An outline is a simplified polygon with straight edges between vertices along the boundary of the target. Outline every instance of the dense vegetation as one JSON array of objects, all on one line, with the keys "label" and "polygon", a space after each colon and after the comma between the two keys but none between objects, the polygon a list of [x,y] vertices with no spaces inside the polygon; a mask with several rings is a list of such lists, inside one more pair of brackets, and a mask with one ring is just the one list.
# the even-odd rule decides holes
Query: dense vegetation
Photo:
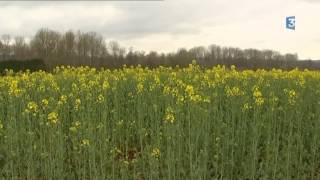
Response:
[{"label": "dense vegetation", "polygon": [[33,59],[29,60],[12,60],[0,61],[0,71],[1,73],[5,73],[6,70],[11,70],[15,72],[22,71],[27,71],[27,70],[32,72],[35,71],[43,70],[47,70],[47,66],[45,64],[43,60],[37,59]]},{"label": "dense vegetation", "polygon": [[278,52],[270,50],[242,49],[231,47],[222,47],[215,45],[207,47],[200,46],[189,49],[181,48],[177,52],[167,53],[161,53],[153,51],[147,53],[143,51],[138,51],[131,48],[127,49],[121,46],[116,42],[112,42],[106,43],[105,39],[100,35],[94,32],[84,33],[80,31],[76,33],[70,31],[63,33],[47,29],[40,29],[31,40],[27,43],[24,37],[18,37],[12,38],[8,35],[3,35],[0,41],[0,60],[18,59],[22,60],[35,58],[44,60],[47,66],[52,69],[58,65],[70,65],[74,66],[87,65],[93,67],[99,67],[118,68],[125,64],[129,65],[136,65],[140,64],[148,67],[169,66],[173,67],[177,65],[181,67],[186,67],[194,59],[198,60],[199,65],[207,67],[212,67],[219,64],[228,66],[235,65],[241,69],[255,69],[259,68],[270,69],[274,68],[291,69],[298,67],[302,69],[306,68],[311,69],[320,69],[320,63],[316,63],[311,61],[298,61],[298,54],[281,54]]},{"label": "dense vegetation", "polygon": [[320,179],[320,173],[320,90],[320,73],[315,71],[247,70],[238,72],[233,66],[230,71],[221,66],[203,70],[194,64],[186,68],[166,68],[160,67],[152,70],[139,67],[114,70],[99,70],[88,68],[56,68],[52,74],[41,71],[32,73],[22,72],[16,74],[10,73],[0,78],[0,176],[4,179],[289,179]]}]

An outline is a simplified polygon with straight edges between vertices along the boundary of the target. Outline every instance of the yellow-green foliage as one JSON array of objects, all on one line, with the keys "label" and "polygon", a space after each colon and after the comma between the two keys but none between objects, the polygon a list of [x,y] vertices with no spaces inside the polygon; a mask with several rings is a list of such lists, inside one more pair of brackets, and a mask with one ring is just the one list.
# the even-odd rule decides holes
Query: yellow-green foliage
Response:
[{"label": "yellow-green foliage", "polygon": [[125,67],[119,70],[98,70],[86,67],[75,68],[69,67],[58,67],[51,73],[41,71],[32,73],[10,73],[6,76],[0,77],[0,161],[6,160],[0,174],[2,179],[320,179],[320,72],[295,70],[287,72],[279,70],[237,71],[233,66],[229,71],[222,67],[215,67],[211,69],[201,69],[194,63],[187,68],[167,68],[161,67],[152,70],[139,67],[131,68]]}]

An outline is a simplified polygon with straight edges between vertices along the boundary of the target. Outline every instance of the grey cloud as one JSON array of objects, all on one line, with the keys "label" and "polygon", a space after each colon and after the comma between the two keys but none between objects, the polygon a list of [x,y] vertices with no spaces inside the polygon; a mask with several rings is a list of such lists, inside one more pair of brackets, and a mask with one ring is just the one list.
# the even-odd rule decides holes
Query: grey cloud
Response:
[{"label": "grey cloud", "polygon": [[299,1],[303,1],[311,3],[320,3],[320,0],[301,0]]},{"label": "grey cloud", "polygon": [[203,9],[203,11],[194,11],[194,3],[191,3],[191,1],[183,1],[179,0],[175,1],[155,2],[131,3],[127,4],[119,3],[112,3],[116,9],[120,10],[124,13],[126,17],[124,19],[120,19],[110,24],[98,26],[96,30],[110,36],[114,36],[118,38],[137,38],[141,36],[146,36],[152,34],[166,33],[173,35],[178,35],[199,33],[201,26],[204,26],[202,19],[203,20],[211,16],[207,14],[216,14],[207,11],[207,9]]},{"label": "grey cloud", "polygon": [[123,19],[122,17],[111,22],[105,21],[103,15],[108,16],[108,12],[100,12],[101,16],[96,19],[78,19],[73,16],[74,22],[69,22],[68,17],[54,19],[56,22],[33,22],[29,23],[27,19],[23,19],[21,23],[25,26],[28,24],[33,24],[34,26],[28,28],[40,28],[40,26],[45,26],[51,28],[59,28],[69,26],[70,29],[86,31],[96,31],[103,34],[108,37],[124,39],[131,38],[138,38],[142,36],[147,36],[153,34],[165,33],[173,35],[193,34],[200,33],[201,27],[211,25],[210,23],[214,22],[215,16],[224,12],[215,7],[211,0],[204,0],[198,3],[192,0],[179,0],[171,1],[167,1],[153,2],[39,2],[1,2],[0,7],[0,13],[3,8],[18,7],[22,9],[39,9],[53,6],[57,8],[62,7],[67,8],[68,7],[72,8],[74,7],[87,6],[89,11],[92,8],[99,12],[99,7],[106,6],[111,6],[123,13]]},{"label": "grey cloud", "polygon": [[[168,34],[173,36],[189,34],[196,34],[201,33],[201,30],[207,27],[213,26],[217,26],[238,21],[242,18],[245,22],[247,19],[243,17],[260,8],[253,8],[249,5],[251,1],[245,1],[236,6],[229,5],[230,3],[234,3],[233,0],[218,1],[208,0],[167,0],[160,2],[120,3],[113,2],[114,7],[125,13],[127,18],[119,20],[105,26],[98,27],[98,31],[104,32],[107,35],[115,36],[118,38],[138,38],[142,36],[146,36],[152,34]],[[240,14],[238,16],[230,15],[230,13]]]}]

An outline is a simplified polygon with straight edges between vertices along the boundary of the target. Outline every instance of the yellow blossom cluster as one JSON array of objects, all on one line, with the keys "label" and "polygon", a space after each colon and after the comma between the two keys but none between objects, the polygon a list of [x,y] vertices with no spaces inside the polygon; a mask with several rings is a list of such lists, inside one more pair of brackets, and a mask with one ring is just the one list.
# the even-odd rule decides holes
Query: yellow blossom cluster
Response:
[{"label": "yellow blossom cluster", "polygon": [[160,157],[161,153],[159,148],[153,148],[151,152],[151,156],[158,159]]},{"label": "yellow blossom cluster", "polygon": [[261,106],[263,105],[265,100],[264,99],[262,95],[262,93],[259,89],[258,87],[254,87],[253,90],[253,96],[255,103],[257,106]]},{"label": "yellow blossom cluster", "polygon": [[48,121],[53,124],[57,124],[58,122],[58,113],[54,112],[52,112],[48,114]]},{"label": "yellow blossom cluster", "polygon": [[174,123],[175,119],[174,112],[172,108],[170,107],[168,107],[165,112],[165,114],[164,121],[168,123]]}]

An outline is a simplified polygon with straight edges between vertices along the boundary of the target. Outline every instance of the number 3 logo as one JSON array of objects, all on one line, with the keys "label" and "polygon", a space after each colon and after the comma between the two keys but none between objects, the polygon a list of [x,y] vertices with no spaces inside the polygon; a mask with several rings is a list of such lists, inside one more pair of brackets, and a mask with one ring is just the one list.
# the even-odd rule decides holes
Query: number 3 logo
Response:
[{"label": "number 3 logo", "polygon": [[295,23],[296,19],[295,21],[295,16],[289,16],[291,17],[287,17],[286,20],[286,28],[288,29],[295,30]]}]

